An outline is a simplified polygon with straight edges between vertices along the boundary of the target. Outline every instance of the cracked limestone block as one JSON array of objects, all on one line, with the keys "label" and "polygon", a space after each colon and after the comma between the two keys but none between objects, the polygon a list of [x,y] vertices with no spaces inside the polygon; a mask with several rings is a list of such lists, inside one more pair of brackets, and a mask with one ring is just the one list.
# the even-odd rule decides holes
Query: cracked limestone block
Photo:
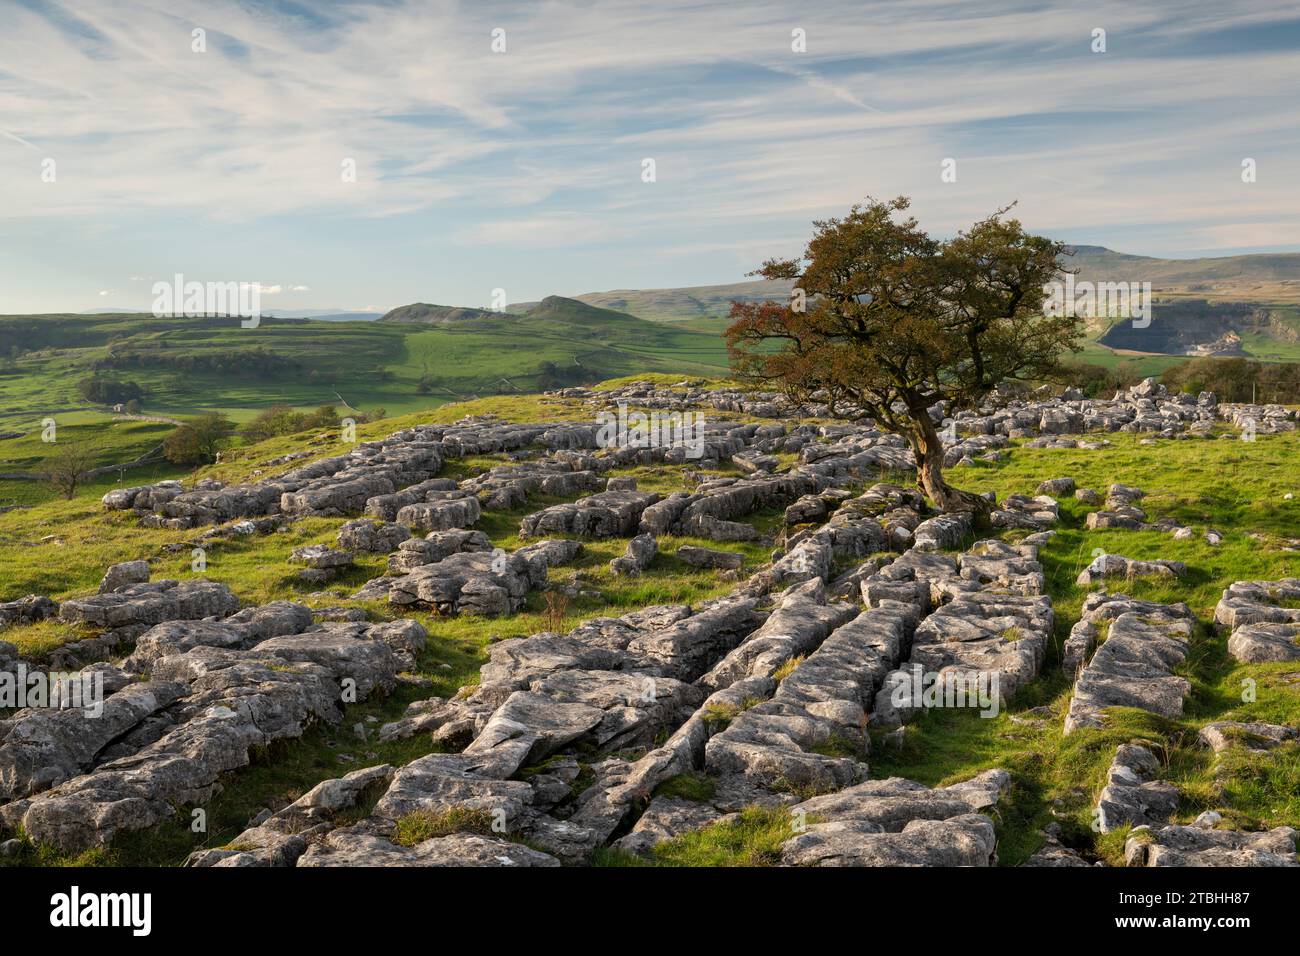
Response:
[{"label": "cracked limestone block", "polygon": [[1148,748],[1135,744],[1125,744],[1118,747],[1107,773],[1107,782],[1100,795],[1096,809],[1096,822],[1100,832],[1107,833],[1124,826],[1151,826],[1165,823],[1178,809],[1179,791],[1173,784],[1153,779],[1160,769],[1160,761]]},{"label": "cracked limestone block", "polygon": [[743,565],[744,556],[738,553],[686,545],[678,548],[676,553],[678,558],[687,564],[696,567],[729,570],[739,569]]},{"label": "cracked limestone block", "polygon": [[353,555],[349,552],[333,549],[326,545],[309,545],[295,549],[290,556],[291,561],[305,565],[309,568],[323,570],[335,570],[351,566],[353,562]]},{"label": "cracked limestone block", "polygon": [[1234,746],[1257,751],[1270,750],[1284,743],[1300,739],[1300,729],[1262,722],[1217,721],[1202,727],[1198,734],[1199,741],[1217,754]]},{"label": "cracked limestone block", "polygon": [[1062,670],[1072,678],[1076,677],[1086,662],[1096,644],[1098,633],[1097,624],[1086,620],[1081,620],[1073,626],[1062,648]]},{"label": "cracked limestone block", "polygon": [[286,807],[245,830],[224,848],[198,850],[190,854],[185,863],[188,867],[293,867],[312,842],[317,842],[334,827],[335,818],[355,807],[367,793],[390,783],[396,772],[395,768],[386,764],[357,770],[342,777],[323,781]]},{"label": "cracked limestone block", "polygon": [[19,712],[0,742],[0,798],[13,799],[46,790],[90,768],[95,759],[108,745],[155,713],[185,696],[186,685],[166,681],[129,684],[106,697],[98,714],[93,715],[82,708],[52,709],[29,709]]},{"label": "cracked limestone block", "polygon": [[1168,825],[1156,828],[1141,828],[1134,831],[1125,844],[1125,861],[1127,866],[1168,867],[1297,867],[1296,831],[1289,827],[1279,827],[1268,831],[1256,832],[1204,828],[1195,826]]},{"label": "cracked limestone block", "polygon": [[295,864],[301,867],[343,866],[348,867],[557,867],[562,865],[558,858],[518,843],[471,833],[457,833],[429,839],[410,847],[398,845],[380,836],[365,833],[354,827],[332,831],[322,843],[312,845]]},{"label": "cracked limestone block", "polygon": [[[757,785],[773,788],[839,789],[866,779],[867,767],[862,760],[869,747],[866,711],[889,670],[895,665],[920,613],[913,607],[893,604],[863,612],[836,629],[780,682],[770,699],[747,705],[722,730],[707,741],[704,765],[714,775],[740,774]],[[736,683],[767,676],[764,666],[757,674]]]},{"label": "cracked limestone block", "polygon": [[939,515],[921,522],[913,531],[913,547],[920,551],[948,551],[958,549],[973,528],[973,515],[968,512],[952,512]]},{"label": "cracked limestone block", "polygon": [[389,572],[396,575],[405,574],[420,566],[436,563],[454,554],[464,552],[489,552],[493,550],[493,545],[485,533],[477,530],[454,529],[440,532],[431,532],[422,538],[409,537],[401,542],[393,553],[389,554],[388,563]]},{"label": "cracked limestone block", "polygon": [[1034,497],[1019,495],[1008,496],[999,507],[990,514],[990,522],[994,528],[1023,528],[1031,530],[1045,530],[1059,521],[1059,508],[1056,498],[1043,494]]},{"label": "cracked limestone block", "polygon": [[617,575],[638,575],[649,567],[657,552],[657,542],[653,534],[643,533],[631,538],[624,554],[612,560],[609,565],[611,570]]},{"label": "cracked limestone block", "polygon": [[148,583],[150,576],[149,562],[144,560],[136,560],[112,565],[107,570],[98,589],[101,594],[114,592],[124,587],[136,584]]},{"label": "cracked limestone block", "polygon": [[367,499],[362,513],[373,519],[379,519],[384,523],[393,522],[402,507],[423,502],[431,495],[436,498],[438,493],[455,492],[460,489],[454,480],[444,478],[432,478],[407,487],[392,493],[378,495]]},{"label": "cracked limestone block", "polygon": [[521,522],[520,537],[534,537],[550,533],[565,533],[595,538],[631,536],[636,533],[644,510],[659,500],[658,494],[636,491],[606,491],[580,499],[576,502],[556,505],[526,516]]},{"label": "cracked limestone block", "polygon": [[266,605],[244,609],[222,620],[170,621],[154,626],[137,638],[134,649],[122,666],[128,671],[142,673],[148,671],[154,663],[164,657],[179,654],[201,646],[234,649],[247,648],[266,638],[308,631],[313,625],[313,611],[304,605],[288,602],[273,602]]},{"label": "cracked limestone block", "polygon": [[153,625],[169,620],[225,617],[239,609],[239,601],[227,586],[200,579],[182,582],[171,580],[125,586],[111,593],[68,599],[60,605],[59,618],[68,623],[80,623],[99,628],[117,628],[135,625]]},{"label": "cracked limestone block", "polygon": [[250,651],[202,647],[161,659],[154,667],[154,680],[186,684],[189,693],[168,708],[176,721],[134,753],[120,756],[39,794],[0,806],[0,817],[11,827],[22,826],[32,839],[71,853],[111,842],[118,833],[146,829],[174,816],[176,806],[200,804],[216,792],[222,774],[248,764],[252,747],[265,747],[279,739],[300,736],[311,721],[337,722],[341,716],[341,681],[355,679],[360,700],[370,690],[394,687],[397,659],[382,642],[353,638],[338,630],[271,638]]},{"label": "cracked limestone block", "polygon": [[1065,495],[1076,494],[1076,482],[1074,478],[1068,477],[1062,477],[1043,481],[1039,484],[1035,494],[1051,496],[1055,498]]},{"label": "cracked limestone block", "polygon": [[1290,578],[1274,581],[1236,581],[1225,590],[1215,610],[1215,623],[1220,626],[1233,629],[1250,624],[1273,624],[1300,623],[1300,578]]},{"label": "cracked limestone block", "polygon": [[455,492],[456,497],[448,497],[441,500],[429,501],[402,506],[397,512],[396,522],[415,530],[427,531],[445,531],[458,528],[467,528],[476,523],[481,515],[481,508],[477,498],[465,492]]},{"label": "cracked limestone block", "polygon": [[710,691],[715,691],[745,678],[770,676],[791,659],[811,652],[836,628],[855,617],[858,609],[853,605],[845,603],[826,603],[825,585],[819,578],[794,586],[782,593],[767,620],[711,668],[697,683]]},{"label": "cracked limestone block", "polygon": [[1233,658],[1244,663],[1261,663],[1300,660],[1300,622],[1290,623],[1262,623],[1245,625],[1236,629],[1229,638],[1228,649]]},{"label": "cracked limestone block", "polygon": [[1186,563],[1177,561],[1165,560],[1143,561],[1112,554],[1104,554],[1099,556],[1077,576],[1076,584],[1087,587],[1110,578],[1160,577],[1174,579],[1183,577],[1187,571]]},{"label": "cracked limestone block", "polygon": [[1051,601],[1045,596],[1030,597],[975,591],[959,597],[935,610],[916,627],[907,664],[891,674],[876,698],[871,722],[890,727],[917,717],[932,700],[935,706],[963,706],[981,709],[995,708],[1040,673],[1053,623]]},{"label": "cracked limestone block", "polygon": [[29,624],[56,616],[60,606],[46,596],[29,595],[13,601],[0,603],[0,627],[15,624]]},{"label": "cracked limestone block", "polygon": [[1188,680],[1172,673],[1186,658],[1194,619],[1170,616],[1158,617],[1130,611],[1122,613],[1111,622],[1108,637],[1082,671],[1075,685],[1065,725],[1066,735],[1081,726],[1103,727],[1105,708],[1119,706],[1134,707],[1172,718],[1182,715],[1183,701],[1192,688]]},{"label": "cracked limestone block", "polygon": [[[799,831],[782,845],[782,866],[990,866],[996,864],[996,838],[992,820],[978,811],[995,806],[1010,781],[1007,772],[994,769],[964,783],[934,790],[901,778],[865,782],[834,794],[811,798],[791,808],[792,820]],[[800,825],[798,821],[812,817],[823,822]]]},{"label": "cracked limestone block", "polygon": [[412,536],[411,530],[406,526],[398,523],[364,518],[347,522],[340,528],[337,538],[338,546],[342,551],[383,554],[391,553]]}]

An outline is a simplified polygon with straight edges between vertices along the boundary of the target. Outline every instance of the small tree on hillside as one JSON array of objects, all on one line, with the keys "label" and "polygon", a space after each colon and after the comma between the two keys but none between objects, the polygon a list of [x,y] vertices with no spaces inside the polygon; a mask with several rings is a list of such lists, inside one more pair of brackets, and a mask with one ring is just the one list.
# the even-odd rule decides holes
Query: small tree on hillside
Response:
[{"label": "small tree on hillside", "polygon": [[52,455],[47,459],[43,475],[45,482],[64,498],[70,500],[75,496],[77,488],[81,486],[88,477],[95,457],[93,449],[84,443],[62,443],[57,445]]},{"label": "small tree on hillside", "polygon": [[204,456],[198,433],[192,425],[181,425],[172,431],[163,442],[163,455],[168,461],[178,465],[197,465],[205,462]]},{"label": "small tree on hillside", "polygon": [[884,429],[905,436],[918,462],[918,485],[936,505],[946,510],[986,511],[987,500],[947,485],[943,477],[943,445],[930,408],[944,402],[950,413],[975,406],[1003,380],[1040,380],[1057,374],[1061,352],[1074,351],[1083,326],[1076,316],[1044,316],[1045,285],[1058,277],[1063,244],[1026,233],[1017,220],[1004,218],[1005,208],[946,242],[933,239],[919,228],[915,217],[899,218],[911,203],[901,197],[887,202],[873,200],[854,206],[846,218],[818,221],[802,260],[768,260],[755,274],[772,280],[793,280],[805,298],[805,309],[799,312],[797,293],[790,303],[733,303],[726,338],[734,369],[747,381],[777,387],[798,402],[816,395],[830,402],[835,414],[857,405]]},{"label": "small tree on hillside", "polygon": [[190,423],[195,433],[202,460],[209,462],[214,461],[218,453],[235,430],[233,422],[223,414],[216,412],[210,412],[199,416]]}]

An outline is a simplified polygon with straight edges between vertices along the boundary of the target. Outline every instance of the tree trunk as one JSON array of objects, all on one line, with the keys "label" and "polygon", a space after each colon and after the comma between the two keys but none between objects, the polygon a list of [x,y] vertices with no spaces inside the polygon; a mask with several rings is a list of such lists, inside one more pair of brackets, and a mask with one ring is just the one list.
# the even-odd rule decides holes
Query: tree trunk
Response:
[{"label": "tree trunk", "polygon": [[917,426],[909,437],[917,464],[917,484],[920,491],[924,494],[942,511],[986,513],[992,509],[992,504],[983,496],[951,487],[944,481],[943,474],[945,452],[942,441],[927,409],[912,410],[912,418]]}]

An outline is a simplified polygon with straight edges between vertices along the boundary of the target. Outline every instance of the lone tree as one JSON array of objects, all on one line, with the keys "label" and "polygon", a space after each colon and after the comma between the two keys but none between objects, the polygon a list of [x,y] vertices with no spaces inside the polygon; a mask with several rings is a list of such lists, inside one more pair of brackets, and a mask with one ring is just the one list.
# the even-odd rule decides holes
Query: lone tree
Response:
[{"label": "lone tree", "polygon": [[214,462],[221,448],[234,430],[234,424],[224,415],[214,411],[199,416],[189,423],[178,426],[163,442],[163,454],[171,462],[181,465],[188,465]]},{"label": "lone tree", "polygon": [[986,511],[990,504],[978,495],[948,486],[943,477],[944,448],[930,409],[942,403],[948,414],[975,406],[1003,380],[1047,380],[1060,373],[1059,354],[1077,350],[1082,321],[1071,315],[1044,315],[1045,285],[1060,276],[1064,244],[1029,234],[1002,209],[949,240],[935,240],[918,228],[915,217],[901,217],[911,201],[903,197],[855,205],[845,218],[817,221],[802,260],[770,259],[753,274],[772,280],[795,280],[791,302],[733,302],[726,338],[733,368],[745,381],[777,388],[798,402],[817,396],[838,416],[856,408],[871,416],[881,428],[905,437],[917,460],[919,488],[943,510]]},{"label": "lone tree", "polygon": [[43,477],[45,482],[65,499],[71,499],[75,496],[77,488],[88,478],[95,458],[95,450],[86,443],[58,443],[54,452],[46,461]]}]

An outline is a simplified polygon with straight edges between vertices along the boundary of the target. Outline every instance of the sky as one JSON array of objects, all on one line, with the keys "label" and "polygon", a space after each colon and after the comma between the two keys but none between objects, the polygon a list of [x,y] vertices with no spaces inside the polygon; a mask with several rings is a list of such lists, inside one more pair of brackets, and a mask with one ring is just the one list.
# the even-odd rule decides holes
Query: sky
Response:
[{"label": "sky", "polygon": [[[1258,0],[1166,0],[1156,3],[1018,0],[701,3],[657,0],[309,3],[0,0],[0,314],[150,307],[158,279],[261,283],[263,309],[383,310],[414,301],[484,307],[501,288],[508,303],[595,291],[739,282],[766,258],[798,255],[816,219],[840,215],[862,198],[908,195],[923,226],[943,237],[1011,202],[1026,227],[1064,241],[1170,258],[1300,249],[1300,5]],[[1242,182],[1244,160],[1254,160],[1254,182]]]}]

